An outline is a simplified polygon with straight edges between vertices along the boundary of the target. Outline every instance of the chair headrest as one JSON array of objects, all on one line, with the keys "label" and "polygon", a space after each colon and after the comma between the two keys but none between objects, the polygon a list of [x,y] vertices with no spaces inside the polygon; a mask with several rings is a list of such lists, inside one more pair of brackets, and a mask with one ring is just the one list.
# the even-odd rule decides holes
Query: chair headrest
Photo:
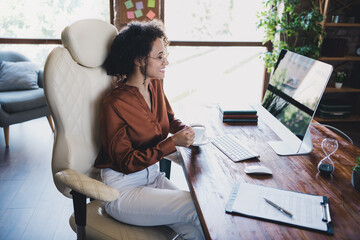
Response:
[{"label": "chair headrest", "polygon": [[63,31],[61,35],[62,42],[65,48],[67,48],[73,58],[77,63],[86,67],[98,67],[102,65],[105,60],[111,45],[111,44],[117,33],[117,31],[115,27],[109,23],[96,19],[84,19],[76,22],[66,27]]}]

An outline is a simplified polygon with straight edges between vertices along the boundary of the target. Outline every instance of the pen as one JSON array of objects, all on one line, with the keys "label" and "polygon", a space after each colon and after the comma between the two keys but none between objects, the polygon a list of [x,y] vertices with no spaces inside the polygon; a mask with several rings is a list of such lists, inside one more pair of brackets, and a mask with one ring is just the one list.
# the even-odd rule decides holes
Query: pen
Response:
[{"label": "pen", "polygon": [[274,207],[284,214],[291,218],[292,218],[293,215],[289,212],[279,206],[273,202],[265,198],[264,198],[266,202],[270,204],[270,205]]}]

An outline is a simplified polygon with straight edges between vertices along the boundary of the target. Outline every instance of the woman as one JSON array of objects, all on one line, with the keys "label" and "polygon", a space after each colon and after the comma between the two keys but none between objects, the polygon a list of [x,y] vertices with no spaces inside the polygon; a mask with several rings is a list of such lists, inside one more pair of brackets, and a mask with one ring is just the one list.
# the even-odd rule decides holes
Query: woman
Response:
[{"label": "woman", "polygon": [[[193,130],[174,117],[174,114],[163,91],[161,80],[165,75],[165,68],[168,63],[166,56],[167,39],[161,21],[153,21],[149,22],[132,22],[117,35],[113,42],[104,66],[109,75],[116,76],[118,80],[116,86],[103,101],[101,118],[102,134],[102,148],[94,165],[101,169],[101,175],[103,182],[117,189],[120,193],[120,197],[115,201],[106,204],[105,208],[108,214],[120,221],[130,224],[144,226],[167,225],[186,239],[200,239],[204,238],[195,208],[189,192],[179,190],[159,171],[157,162],[167,155],[176,151],[175,146],[189,146],[193,143],[194,135]],[[172,137],[168,137],[169,133],[173,133]]]}]

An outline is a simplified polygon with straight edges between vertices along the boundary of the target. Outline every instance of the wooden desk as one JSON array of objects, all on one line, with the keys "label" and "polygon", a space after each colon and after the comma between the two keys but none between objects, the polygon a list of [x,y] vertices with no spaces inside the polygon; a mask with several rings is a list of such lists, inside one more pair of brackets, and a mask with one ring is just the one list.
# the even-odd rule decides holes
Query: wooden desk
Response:
[{"label": "wooden desk", "polygon": [[[211,137],[227,133],[233,134],[260,154],[259,160],[251,160],[235,163],[222,154],[212,143],[204,146],[187,148],[179,148],[181,162],[205,235],[207,239],[231,240],[239,239],[359,239],[360,233],[360,193],[351,186],[351,177],[356,157],[360,156],[360,149],[352,145],[325,127],[317,126],[311,126],[311,131],[314,150],[307,155],[283,157],[277,155],[266,142],[278,138],[265,123],[260,120],[257,126],[231,126],[223,124],[218,115],[218,111],[215,105],[202,108],[193,106],[191,111],[179,108],[175,109],[176,114],[187,123],[194,121],[204,123],[207,127],[207,134]],[[323,233],[237,215],[225,214],[225,207],[233,184],[238,181],[311,194],[321,195],[329,197],[331,216],[335,235],[328,235]],[[333,177],[325,177],[318,174],[317,164],[324,156],[321,146],[321,142],[325,137],[336,138],[339,143],[339,150],[332,156],[335,166]],[[261,165],[268,166],[273,172],[273,176],[251,176],[244,173],[244,167],[251,165]]]}]

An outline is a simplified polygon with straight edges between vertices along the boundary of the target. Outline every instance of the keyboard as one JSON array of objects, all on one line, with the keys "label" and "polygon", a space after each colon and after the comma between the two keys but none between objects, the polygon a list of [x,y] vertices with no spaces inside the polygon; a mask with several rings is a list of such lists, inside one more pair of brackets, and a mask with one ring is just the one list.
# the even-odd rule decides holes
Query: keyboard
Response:
[{"label": "keyboard", "polygon": [[215,137],[212,142],[214,145],[228,157],[235,162],[260,157],[259,154],[258,154],[254,152],[250,149],[242,144],[240,142],[237,138],[231,135],[223,135],[221,136]]}]

